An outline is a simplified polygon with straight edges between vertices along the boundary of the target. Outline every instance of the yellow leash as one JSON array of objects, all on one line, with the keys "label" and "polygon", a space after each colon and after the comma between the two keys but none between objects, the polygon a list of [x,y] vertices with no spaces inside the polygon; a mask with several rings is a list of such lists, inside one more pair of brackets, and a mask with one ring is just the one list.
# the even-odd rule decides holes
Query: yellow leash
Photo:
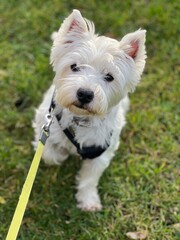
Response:
[{"label": "yellow leash", "polygon": [[12,221],[7,235],[6,240],[16,240],[18,233],[23,217],[29,198],[31,191],[36,175],[40,161],[46,141],[49,136],[49,129],[52,122],[52,116],[49,114],[47,114],[46,117],[47,122],[46,123],[42,128],[41,134],[39,140],[36,152],[31,164],[27,177],[23,186],[22,190]]}]

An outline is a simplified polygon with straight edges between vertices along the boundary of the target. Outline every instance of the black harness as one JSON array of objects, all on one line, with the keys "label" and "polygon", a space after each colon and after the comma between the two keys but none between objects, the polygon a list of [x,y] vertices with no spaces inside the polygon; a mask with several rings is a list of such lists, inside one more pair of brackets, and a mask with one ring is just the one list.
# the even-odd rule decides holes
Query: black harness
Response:
[{"label": "black harness", "polygon": [[[100,156],[109,146],[109,143],[106,142],[106,146],[105,147],[93,145],[88,147],[81,147],[79,143],[76,141],[75,136],[71,130],[67,128],[63,129],[62,130],[66,136],[70,141],[76,148],[77,149],[77,153],[83,158],[81,159],[93,159]],[[51,114],[55,108],[56,106],[56,104],[53,98],[52,99],[49,109],[49,113]],[[55,115],[55,116],[61,128],[61,126],[60,121],[62,117],[62,112],[59,113]],[[111,134],[112,136],[112,133]]]}]

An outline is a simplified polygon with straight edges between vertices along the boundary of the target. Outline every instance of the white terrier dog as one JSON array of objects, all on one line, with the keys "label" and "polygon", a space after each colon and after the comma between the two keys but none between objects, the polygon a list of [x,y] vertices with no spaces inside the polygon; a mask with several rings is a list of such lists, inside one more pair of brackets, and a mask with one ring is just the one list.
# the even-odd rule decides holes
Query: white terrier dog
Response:
[{"label": "white terrier dog", "polygon": [[35,131],[35,138],[34,147],[36,148],[45,116],[49,111],[49,107],[53,110],[54,120],[50,128],[50,136],[47,141],[44,149],[43,156],[45,163],[50,164],[60,164],[67,158],[69,154],[78,154],[84,159],[82,167],[77,177],[78,184],[76,197],[78,204],[77,206],[83,210],[90,211],[100,210],[102,207],[97,189],[98,182],[100,177],[109,164],[119,146],[119,136],[122,129],[125,124],[125,115],[129,105],[128,92],[132,92],[138,84],[145,65],[146,54],[145,47],[145,30],[140,30],[127,34],[119,41],[106,37],[96,35],[93,23],[83,18],[78,10],[74,10],[70,16],[65,19],[58,32],[53,34],[54,40],[51,55],[51,61],[55,73],[55,77],[52,85],[46,93],[43,101],[37,110],[35,120],[33,124]]}]

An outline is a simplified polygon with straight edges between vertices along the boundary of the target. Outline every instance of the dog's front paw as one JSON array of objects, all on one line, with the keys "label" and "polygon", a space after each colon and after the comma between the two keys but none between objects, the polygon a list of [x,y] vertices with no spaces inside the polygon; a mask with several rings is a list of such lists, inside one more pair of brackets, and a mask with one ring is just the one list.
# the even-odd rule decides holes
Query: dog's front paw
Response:
[{"label": "dog's front paw", "polygon": [[79,190],[77,194],[76,195],[77,203],[78,201],[77,207],[84,211],[88,211],[92,212],[99,211],[103,208],[102,207],[99,196],[98,197],[97,191],[91,191]]}]

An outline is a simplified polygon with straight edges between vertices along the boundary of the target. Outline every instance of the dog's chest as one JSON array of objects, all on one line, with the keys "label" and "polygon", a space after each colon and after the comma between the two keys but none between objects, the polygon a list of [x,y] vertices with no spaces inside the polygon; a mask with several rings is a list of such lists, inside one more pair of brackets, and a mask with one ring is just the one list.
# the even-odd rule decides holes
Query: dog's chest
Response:
[{"label": "dog's chest", "polygon": [[108,142],[109,144],[110,138],[110,133],[113,130],[109,128],[106,124],[106,123],[105,119],[97,119],[85,117],[79,117],[73,116],[66,111],[62,113],[61,119],[59,123],[63,130],[64,129],[68,129],[68,130],[73,136],[75,140],[79,143],[81,147],[92,146],[92,145],[101,146],[107,145]]}]

